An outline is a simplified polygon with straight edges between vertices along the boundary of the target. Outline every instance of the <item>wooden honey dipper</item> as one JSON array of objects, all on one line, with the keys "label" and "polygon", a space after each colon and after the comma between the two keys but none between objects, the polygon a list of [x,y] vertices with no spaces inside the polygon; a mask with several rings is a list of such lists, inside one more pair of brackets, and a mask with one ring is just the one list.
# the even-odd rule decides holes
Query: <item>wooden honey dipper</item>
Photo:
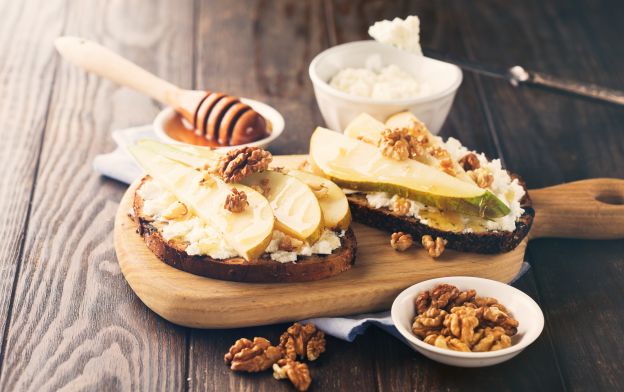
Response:
[{"label": "wooden honey dipper", "polygon": [[83,68],[88,71],[119,84],[136,90],[174,108],[182,117],[192,124],[198,135],[224,146],[245,144],[267,137],[270,132],[270,127],[265,118],[238,98],[217,92],[182,89],[156,76],[97,43],[78,37],[65,36],[55,39],[55,45],[60,54],[68,61]]}]

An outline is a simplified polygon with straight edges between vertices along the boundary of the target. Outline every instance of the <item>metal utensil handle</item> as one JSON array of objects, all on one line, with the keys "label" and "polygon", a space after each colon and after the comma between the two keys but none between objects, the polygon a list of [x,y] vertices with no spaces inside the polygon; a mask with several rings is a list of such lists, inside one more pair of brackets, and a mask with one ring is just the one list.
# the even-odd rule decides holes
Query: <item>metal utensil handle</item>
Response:
[{"label": "metal utensil handle", "polygon": [[567,80],[558,78],[553,76],[537,72],[529,72],[529,78],[524,82],[557,90],[558,90],[585,97],[604,101],[619,105],[624,105],[624,92],[607,88],[593,84]]}]

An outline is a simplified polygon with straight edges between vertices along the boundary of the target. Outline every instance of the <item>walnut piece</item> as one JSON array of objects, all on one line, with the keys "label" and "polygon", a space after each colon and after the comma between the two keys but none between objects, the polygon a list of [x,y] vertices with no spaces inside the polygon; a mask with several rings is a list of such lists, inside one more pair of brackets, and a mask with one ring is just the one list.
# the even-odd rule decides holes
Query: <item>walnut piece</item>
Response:
[{"label": "walnut piece", "polygon": [[491,171],[485,168],[480,168],[467,172],[467,173],[480,188],[487,188],[492,184],[494,179]]},{"label": "walnut piece", "polygon": [[409,248],[413,245],[413,240],[411,235],[403,232],[396,232],[391,235],[390,243],[393,249],[397,251],[403,252]]},{"label": "walnut piece", "polygon": [[262,171],[267,169],[272,159],[271,153],[265,150],[255,147],[246,147],[229,151],[226,155],[220,158],[215,170],[215,174],[222,178],[227,183],[239,182],[247,176],[253,173]]},{"label": "walnut piece", "polygon": [[247,197],[244,191],[239,191],[235,188],[232,188],[231,192],[226,196],[224,207],[227,210],[233,213],[238,213],[243,212],[248,205]]},{"label": "walnut piece", "polygon": [[311,383],[311,376],[307,365],[288,358],[283,358],[273,365],[273,377],[278,380],[288,378],[297,391],[307,391]]},{"label": "walnut piece", "polygon": [[295,323],[282,334],[280,338],[280,342],[279,346],[285,357],[294,360],[298,358],[306,359],[310,361],[316,360],[325,349],[325,340],[324,333],[316,328],[314,324],[301,325],[300,323]]},{"label": "walnut piece", "polygon": [[417,313],[417,314],[421,314],[425,312],[431,305],[431,295],[429,290],[419,293],[415,300],[415,306]]},{"label": "walnut piece", "polygon": [[438,160],[439,168],[444,172],[452,176],[456,175],[454,164],[449,152],[441,147],[433,147],[428,150],[429,154]]},{"label": "walnut piece", "polygon": [[257,372],[265,370],[269,368],[282,357],[282,352],[278,347],[272,346],[270,342],[265,338],[255,337],[253,342],[246,338],[238,339],[235,343],[224,356],[224,360],[226,364],[231,364],[230,368],[235,371]]},{"label": "walnut piece", "polygon": [[428,137],[424,134],[416,134],[414,130],[407,128],[397,128],[383,130],[379,139],[377,145],[381,150],[383,155],[396,160],[416,159],[425,155],[426,151],[426,147],[429,143]]},{"label": "walnut piece", "polygon": [[487,297],[478,297],[475,290],[460,291],[456,286],[445,284],[439,284],[431,290],[424,291],[418,294],[414,303],[416,314],[412,326],[412,332],[426,343],[442,348],[459,351],[494,351],[511,346],[511,336],[515,335],[519,324],[495,298]]},{"label": "walnut piece", "polygon": [[509,347],[511,346],[511,338],[507,335],[505,333],[504,329],[500,327],[491,328],[487,326],[483,331],[483,337],[479,341],[475,343],[472,349],[473,352],[481,352],[494,351]]},{"label": "walnut piece", "polygon": [[304,243],[301,241],[295,238],[293,238],[287,235],[284,235],[280,240],[279,244],[278,245],[278,249],[284,251],[291,252],[296,249],[300,248]]},{"label": "walnut piece", "polygon": [[392,211],[398,214],[403,216],[407,215],[410,211],[411,207],[411,203],[408,199],[401,197],[397,197],[395,201],[392,206]]},{"label": "walnut piece", "polygon": [[435,241],[428,235],[424,235],[421,240],[423,247],[427,250],[429,255],[433,258],[437,258],[441,256],[445,249],[445,245],[447,244],[447,240],[446,240],[441,237],[437,237]]},{"label": "walnut piece", "polygon": [[440,284],[431,291],[431,306],[434,307],[443,309],[446,308],[449,303],[451,303],[459,296],[460,292],[458,288],[452,285],[446,284]]},{"label": "walnut piece", "polygon": [[444,320],[448,313],[444,310],[433,307],[431,307],[422,314],[416,316],[412,325],[412,332],[417,336],[423,338],[429,335],[438,333],[442,329]]},{"label": "walnut piece", "polygon": [[469,153],[464,156],[458,161],[459,165],[466,171],[472,171],[476,169],[480,168],[480,163],[478,158],[476,154],[472,153]]}]

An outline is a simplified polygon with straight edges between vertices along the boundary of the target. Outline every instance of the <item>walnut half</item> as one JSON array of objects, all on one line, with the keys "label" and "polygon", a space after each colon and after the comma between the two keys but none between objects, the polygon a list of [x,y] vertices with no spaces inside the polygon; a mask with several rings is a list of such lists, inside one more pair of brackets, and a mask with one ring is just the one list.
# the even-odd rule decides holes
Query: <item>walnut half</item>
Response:
[{"label": "walnut half", "polygon": [[239,182],[247,176],[253,173],[262,171],[267,169],[272,159],[271,153],[265,150],[255,147],[246,147],[229,151],[226,155],[220,158],[215,170],[215,174],[222,178],[227,183]]},{"label": "walnut half", "polygon": [[403,232],[396,232],[392,233],[390,242],[393,249],[402,252],[406,250],[412,246],[413,240],[411,235]]},{"label": "walnut half", "polygon": [[297,391],[307,391],[311,383],[311,378],[308,366],[304,363],[298,362],[288,358],[283,358],[273,365],[273,377],[278,380],[288,378],[291,382]]},{"label": "walnut half", "polygon": [[445,249],[445,245],[447,244],[447,241],[441,237],[437,237],[435,241],[428,235],[424,235],[421,240],[423,247],[427,250],[429,255],[433,258],[437,258],[441,256]]},{"label": "walnut half", "polygon": [[253,342],[246,338],[238,339],[235,343],[224,356],[224,360],[226,364],[231,364],[230,368],[235,371],[257,372],[265,370],[269,368],[282,357],[282,352],[278,347],[272,346],[270,342],[265,338],[255,337]]},{"label": "walnut half", "polygon": [[279,347],[281,348],[285,357],[294,360],[298,358],[306,359],[310,361],[316,360],[325,349],[325,340],[324,333],[316,328],[314,324],[301,325],[300,323],[295,323],[281,335]]}]

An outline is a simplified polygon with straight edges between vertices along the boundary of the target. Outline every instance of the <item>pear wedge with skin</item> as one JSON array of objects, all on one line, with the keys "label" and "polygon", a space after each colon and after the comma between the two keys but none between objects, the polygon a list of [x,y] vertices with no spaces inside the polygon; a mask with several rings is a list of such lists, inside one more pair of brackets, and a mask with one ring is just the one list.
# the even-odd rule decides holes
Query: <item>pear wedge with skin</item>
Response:
[{"label": "pear wedge with skin", "polygon": [[318,200],[310,188],[303,182],[295,177],[276,171],[266,170],[261,172],[254,173],[244,178],[240,183],[262,192],[263,196],[269,201],[276,219],[275,225],[277,229],[292,237],[311,244],[316,242],[321,235],[324,229],[323,215]]},{"label": "pear wedge with skin", "polygon": [[341,187],[363,191],[387,192],[405,197],[442,210],[454,211],[459,213],[491,219],[507,215],[510,211],[509,207],[492,193],[471,183],[463,181],[412,159],[397,161],[384,156],[375,146],[330,130],[318,127],[313,133],[310,143],[310,160],[312,165]]},{"label": "pear wedge with skin", "polygon": [[[392,115],[387,119],[385,124],[377,120],[366,113],[362,113],[350,122],[344,132],[349,137],[358,139],[377,146],[380,139],[382,131],[386,129],[407,128],[414,126],[414,123],[418,124],[421,132],[425,132],[431,146],[445,150],[444,144],[442,143],[441,139],[431,134],[421,121],[409,111],[405,111]],[[467,182],[474,183],[474,181],[457,162],[453,162],[453,168],[455,172],[455,177]],[[418,159],[423,163],[434,168],[439,168],[439,161],[432,156],[427,155]]]},{"label": "pear wedge with skin", "polygon": [[[234,185],[228,184],[215,177],[206,177],[203,173],[184,163],[156,153],[147,146],[138,144],[130,147],[129,151],[146,173],[174,195],[201,219],[211,225],[222,234],[224,239],[239,255],[247,260],[255,259],[263,253],[271,240],[274,226],[274,216],[270,205],[266,198],[251,188],[238,184]],[[241,212],[231,212],[224,208],[226,198],[233,188],[245,192],[249,205]]]}]

